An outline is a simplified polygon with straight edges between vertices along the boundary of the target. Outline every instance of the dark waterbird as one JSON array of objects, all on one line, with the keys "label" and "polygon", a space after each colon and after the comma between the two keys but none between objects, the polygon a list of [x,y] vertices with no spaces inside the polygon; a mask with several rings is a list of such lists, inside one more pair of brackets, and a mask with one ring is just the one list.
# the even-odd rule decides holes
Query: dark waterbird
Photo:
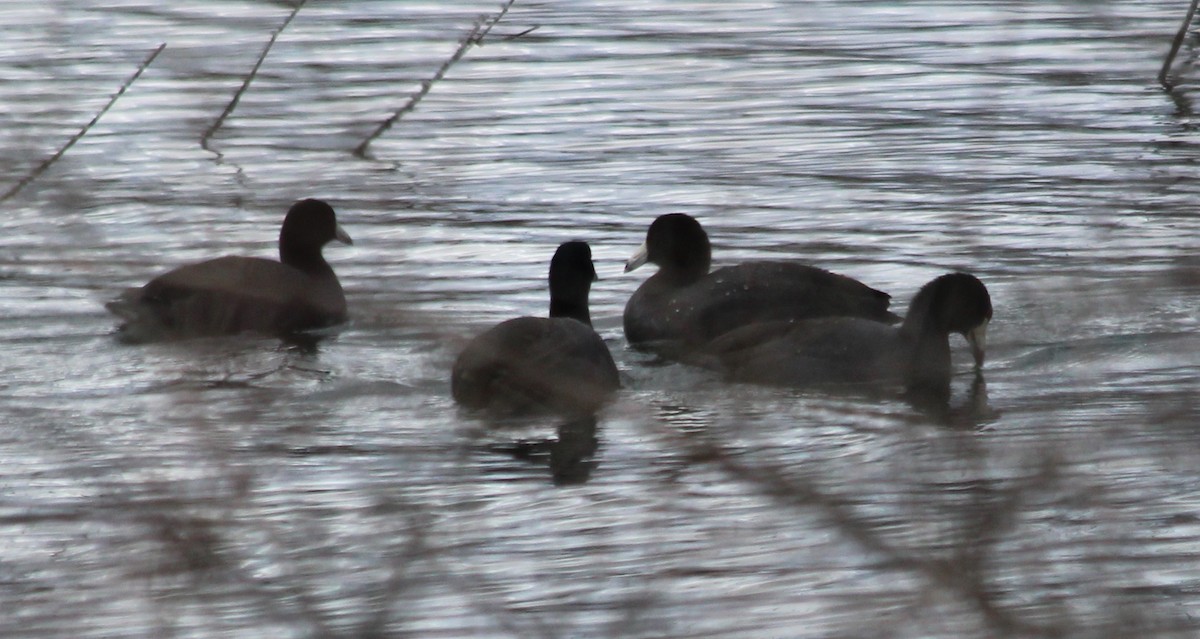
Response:
[{"label": "dark waterbird", "polygon": [[897,384],[915,392],[946,393],[952,372],[949,334],[962,333],[971,346],[977,372],[984,362],[987,327],[993,311],[989,293],[980,279],[965,273],[951,273],[932,280],[918,291],[900,327],[865,319],[844,317],[756,323],[733,331],[712,342],[710,351],[731,379],[756,383],[787,386]]},{"label": "dark waterbird", "polygon": [[754,323],[778,320],[798,320],[831,316],[859,317],[878,322],[896,322],[899,318],[888,311],[890,296],[853,279],[794,261],[755,261],[722,268],[710,273],[711,249],[708,236],[697,220],[685,214],[669,214],[658,217],[648,229],[645,243],[626,264],[626,273],[648,262],[658,265],[659,270],[639,287],[624,309],[624,328],[629,344],[670,358],[688,360],[713,339],[732,330]]},{"label": "dark waterbird", "polygon": [[134,342],[178,338],[225,335],[247,332],[284,335],[332,326],[346,321],[347,309],[343,290],[334,272],[322,255],[322,247],[333,239],[351,245],[352,240],[337,223],[334,210],[325,202],[306,198],[294,204],[285,216],[279,236],[279,261],[254,257],[228,256],[182,266],[158,276],[142,287],[128,290],[105,306],[123,320],[121,338]]},{"label": "dark waterbird", "polygon": [[560,414],[583,415],[594,413],[619,387],[619,374],[607,346],[592,328],[588,306],[590,287],[596,277],[589,244],[579,241],[562,243],[554,255],[549,269],[550,309],[549,318],[521,317],[502,322],[473,339],[459,355],[453,367],[451,379],[452,396],[461,404],[471,408],[483,408],[504,414],[547,411]]}]

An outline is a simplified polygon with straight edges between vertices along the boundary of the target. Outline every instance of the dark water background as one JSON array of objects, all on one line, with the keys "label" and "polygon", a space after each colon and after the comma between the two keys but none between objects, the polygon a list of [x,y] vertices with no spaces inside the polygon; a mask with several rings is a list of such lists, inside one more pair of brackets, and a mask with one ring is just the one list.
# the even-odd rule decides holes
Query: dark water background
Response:
[{"label": "dark water background", "polygon": [[[203,150],[201,142],[292,8],[282,2],[16,2],[0,5],[0,190],[12,187],[86,124],[160,42],[168,47],[90,131],[45,173],[0,206],[0,635],[42,637],[1002,637],[1196,636],[1200,631],[1199,308],[1200,140],[1187,101],[1191,46],[1181,56],[1185,82],[1173,100],[1153,80],[1186,2],[1003,2],[523,0],[361,159],[350,152],[439,69],[490,2],[310,1],[281,35],[239,103]],[[648,273],[620,271],[657,214],[691,212],[709,227],[718,265],[764,256],[804,258],[893,293],[900,311],[922,283],[949,269],[970,269],[990,286],[996,310],[984,383],[973,385],[961,340],[951,408],[927,412],[898,400],[730,386],[693,369],[656,365],[626,347],[619,320],[623,303]],[[623,373],[625,388],[592,432],[562,432],[561,446],[599,449],[568,486],[556,485],[542,455],[521,460],[496,449],[557,438],[552,422],[495,429],[456,409],[448,395],[448,368],[462,343],[491,322],[546,310],[545,269],[554,246],[573,237],[592,242],[600,275],[591,310]],[[347,290],[354,321],[312,353],[267,340],[235,339],[133,347],[117,343],[103,301],[168,266],[230,252],[270,256],[285,207],[309,195],[330,200],[357,244],[326,251]]]}]

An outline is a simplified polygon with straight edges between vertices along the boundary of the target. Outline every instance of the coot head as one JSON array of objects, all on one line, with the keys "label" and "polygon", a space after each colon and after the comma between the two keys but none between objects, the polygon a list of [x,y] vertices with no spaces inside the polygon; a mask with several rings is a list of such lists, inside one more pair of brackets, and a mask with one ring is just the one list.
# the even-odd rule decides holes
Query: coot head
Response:
[{"label": "coot head", "polygon": [[959,272],[940,276],[924,286],[914,298],[905,320],[905,326],[911,329],[930,331],[943,334],[958,333],[963,335],[971,346],[976,368],[982,367],[985,355],[987,326],[992,317],[993,309],[989,293],[984,284],[973,275]]},{"label": "coot head", "polygon": [[335,240],[349,245],[353,243],[351,238],[337,222],[334,210],[326,202],[316,199],[305,199],[297,202],[291,207],[286,215],[280,232],[279,245],[281,262],[306,270],[308,266],[318,262],[323,262],[320,257],[322,247],[329,242]]},{"label": "coot head", "polygon": [[570,317],[591,325],[588,308],[588,300],[591,284],[598,279],[592,259],[590,247],[585,241],[569,241],[560,245],[551,261],[549,271],[549,284],[551,301],[549,317]]},{"label": "coot head", "polygon": [[659,216],[649,227],[645,242],[626,263],[625,272],[631,271],[648,262],[660,266],[660,271],[673,279],[690,280],[698,279],[708,273],[711,263],[711,247],[707,234],[697,220],[686,214],[676,213]]}]

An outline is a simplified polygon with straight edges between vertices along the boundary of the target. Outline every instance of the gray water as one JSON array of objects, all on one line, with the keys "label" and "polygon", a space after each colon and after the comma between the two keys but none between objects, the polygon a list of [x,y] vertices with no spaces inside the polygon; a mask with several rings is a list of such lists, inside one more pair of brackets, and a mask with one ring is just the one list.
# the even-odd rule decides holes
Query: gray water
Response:
[{"label": "gray water", "polygon": [[[206,150],[200,145],[292,8],[282,2],[14,1],[0,6],[0,190],[16,185],[90,121],[160,42],[168,47],[83,138],[0,208],[0,416],[0,637],[1074,637],[1195,636],[1200,630],[1199,258],[1200,137],[1189,103],[1190,46],[1181,55],[1182,85],[1173,98],[1153,80],[1186,2],[1006,2],[518,0],[480,46],[473,48],[361,159],[350,152],[436,73],[491,2],[311,1],[286,28]],[[946,409],[922,409],[898,399],[744,387],[630,351],[621,332],[621,308],[648,272],[620,272],[657,214],[691,212],[710,229],[717,265],[764,257],[804,259],[892,292],[900,312],[920,285],[946,270],[967,269],[988,283],[996,309],[982,381],[972,380],[965,343],[955,342],[954,396]],[[314,351],[251,337],[138,346],[120,344],[102,302],[170,266],[227,253],[270,256],[286,206],[304,196],[329,200],[356,244],[326,251],[347,290],[353,321]],[[624,388],[590,433],[536,420],[498,428],[454,407],[447,370],[465,340],[497,320],[546,311],[545,271],[555,245],[570,238],[591,242],[601,279],[592,290],[592,315],[622,369]],[[584,458],[565,478],[545,461],[552,442]]]}]

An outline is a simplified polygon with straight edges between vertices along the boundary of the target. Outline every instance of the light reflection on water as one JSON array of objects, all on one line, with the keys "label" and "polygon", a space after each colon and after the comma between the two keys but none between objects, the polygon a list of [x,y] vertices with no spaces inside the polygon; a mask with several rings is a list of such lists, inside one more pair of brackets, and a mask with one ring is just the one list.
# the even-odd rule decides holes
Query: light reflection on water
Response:
[{"label": "light reflection on water", "polygon": [[[275,47],[207,153],[198,139],[225,107],[289,6],[231,1],[160,5],[127,1],[89,7],[18,2],[0,6],[1,176],[6,190],[85,124],[160,41],[169,48],[85,138],[5,208],[0,254],[0,336],[7,428],[0,430],[0,605],[3,636],[419,635],[546,636],[1160,636],[1196,634],[1195,489],[1198,360],[1194,118],[1157,90],[1152,78],[1182,9],[1174,3],[803,2],[795,3],[517,2],[484,46],[473,49],[362,161],[348,153],[431,75],[489,3],[349,2],[306,6]],[[899,400],[730,386],[704,372],[657,364],[625,348],[620,309],[645,275],[620,273],[654,216],[679,209],[698,215],[712,232],[716,262],[794,255],[890,290],[900,308],[933,275],[959,267],[986,280],[997,306],[984,385],[961,368],[949,410],[924,410]],[[305,195],[330,199],[357,244],[327,252],[347,289],[354,321],[314,352],[264,340],[219,340],[131,348],[117,344],[101,302],[166,266],[228,252],[270,255],[285,207]],[[451,403],[446,373],[458,348],[484,325],[519,314],[544,314],[546,262],[561,240],[591,241],[601,279],[592,290],[592,314],[621,366],[626,389],[600,417],[586,473],[556,486],[547,450],[557,433],[549,421],[492,429]]]}]

